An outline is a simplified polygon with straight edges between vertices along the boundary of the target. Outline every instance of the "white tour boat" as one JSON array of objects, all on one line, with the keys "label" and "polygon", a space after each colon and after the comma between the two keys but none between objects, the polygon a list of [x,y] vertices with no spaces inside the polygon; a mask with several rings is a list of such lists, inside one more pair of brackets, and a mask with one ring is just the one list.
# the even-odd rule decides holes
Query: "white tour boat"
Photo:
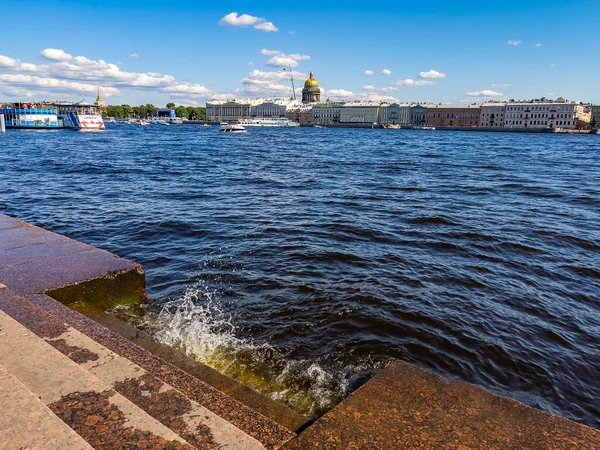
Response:
[{"label": "white tour boat", "polygon": [[102,131],[106,128],[100,111],[100,106],[83,101],[78,103],[57,103],[52,106],[57,110],[59,126],[65,128],[76,129],[84,131]]},{"label": "white tour boat", "polygon": [[245,133],[246,131],[247,130],[243,126],[239,124],[235,124],[221,123],[220,132],[233,133]]}]

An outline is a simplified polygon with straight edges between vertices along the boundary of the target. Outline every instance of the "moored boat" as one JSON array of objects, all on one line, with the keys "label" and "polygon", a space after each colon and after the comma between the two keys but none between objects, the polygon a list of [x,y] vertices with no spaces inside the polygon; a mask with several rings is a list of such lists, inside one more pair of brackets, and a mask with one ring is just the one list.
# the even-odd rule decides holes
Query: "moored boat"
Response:
[{"label": "moored boat", "polygon": [[56,109],[42,105],[17,103],[12,105],[8,104],[4,107],[0,109],[0,114],[5,115],[5,125],[7,129],[55,129],[62,128],[59,122]]},{"label": "moored boat", "polygon": [[220,132],[233,133],[245,133],[246,131],[245,127],[239,124],[238,124],[221,123]]},{"label": "moored boat", "polygon": [[76,129],[83,131],[102,131],[106,128],[98,105],[83,101],[77,103],[59,102],[51,105],[57,110],[59,126],[62,126],[63,128]]}]

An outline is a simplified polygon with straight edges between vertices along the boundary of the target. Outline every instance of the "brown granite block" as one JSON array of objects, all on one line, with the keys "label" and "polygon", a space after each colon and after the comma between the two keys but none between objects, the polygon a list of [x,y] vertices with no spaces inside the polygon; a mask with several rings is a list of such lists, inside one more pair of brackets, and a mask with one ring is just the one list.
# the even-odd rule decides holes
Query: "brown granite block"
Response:
[{"label": "brown granite block", "polygon": [[54,413],[97,450],[104,449],[108,450],[129,448],[159,450],[193,450],[193,447],[185,443],[172,440],[168,440],[149,431],[137,429],[128,425],[128,419],[123,412],[114,404],[110,400],[115,393],[109,390],[101,392],[90,391],[86,392],[75,392],[64,396],[60,399],[48,405]]},{"label": "brown granite block", "polygon": [[35,226],[21,226],[23,227],[0,229],[0,251],[16,248],[30,246],[63,240],[67,240],[68,238]]},{"label": "brown granite block", "polygon": [[189,374],[166,362],[117,334],[112,332],[99,324],[49,297],[45,295],[30,295],[27,299],[56,316],[66,323],[110,350],[136,364],[157,378],[181,392],[188,398],[198,403],[243,431],[257,440],[269,449],[277,449],[296,434],[276,423]]},{"label": "brown granite block", "polygon": [[1,214],[0,215],[0,230],[12,228],[16,228],[26,226],[31,226],[27,223],[19,220],[12,217]]},{"label": "brown granite block", "polygon": [[43,259],[35,260],[16,265],[4,266],[0,267],[0,280],[15,292],[23,295],[43,292],[49,290],[95,278],[117,273],[132,268],[133,263],[101,250],[92,250],[73,254],[60,256],[50,259]]},{"label": "brown granite block", "polygon": [[478,449],[583,449],[587,450],[600,449],[600,431],[588,427],[558,416],[542,412],[511,399],[491,394],[471,384],[462,382],[451,382],[408,363],[396,361],[356,391],[351,396],[318,420],[295,439],[283,446],[285,450],[329,449],[455,449],[459,450]]},{"label": "brown granite block", "polygon": [[68,239],[51,242],[3,250],[0,255],[0,266],[15,265],[23,264],[32,261],[46,261],[51,262],[55,257],[60,256],[87,251],[94,250],[94,247],[88,245],[80,242]]}]

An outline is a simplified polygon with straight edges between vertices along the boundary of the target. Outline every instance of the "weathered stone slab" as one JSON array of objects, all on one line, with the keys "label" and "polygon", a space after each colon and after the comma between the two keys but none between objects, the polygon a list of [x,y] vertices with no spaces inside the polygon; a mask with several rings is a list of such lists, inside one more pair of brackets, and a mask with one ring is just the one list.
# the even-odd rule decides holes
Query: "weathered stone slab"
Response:
[{"label": "weathered stone slab", "polygon": [[0,310],[0,364],[34,394],[55,414],[95,448],[157,448],[188,449],[193,448],[171,430],[158,422],[133,404],[110,388],[109,384],[97,378],[62,354]]},{"label": "weathered stone slab", "polygon": [[31,246],[69,239],[67,237],[51,232],[35,226],[22,226],[17,228],[0,229],[0,251],[4,251],[10,249]]},{"label": "weathered stone slab", "polygon": [[30,226],[30,225],[26,223],[12,217],[0,214],[0,230],[12,228],[16,228],[24,226]]},{"label": "weathered stone slab", "polygon": [[369,449],[531,449],[600,449],[600,431],[596,430],[561,417],[543,412],[508,398],[493,395],[473,385],[462,382],[451,382],[408,363],[396,361],[356,391],[348,398],[283,447],[287,450],[340,449],[348,450]]},{"label": "weathered stone slab", "polygon": [[0,447],[6,449],[28,449],[51,450],[59,449],[70,450],[89,450],[93,448],[61,420],[29,390],[13,376],[0,365]]},{"label": "weathered stone slab", "polygon": [[140,302],[145,300],[145,276],[142,266],[104,251],[1,214],[0,216],[0,242],[0,282],[21,295],[40,293],[44,292],[65,303],[81,301],[98,302],[107,307],[122,303]]}]

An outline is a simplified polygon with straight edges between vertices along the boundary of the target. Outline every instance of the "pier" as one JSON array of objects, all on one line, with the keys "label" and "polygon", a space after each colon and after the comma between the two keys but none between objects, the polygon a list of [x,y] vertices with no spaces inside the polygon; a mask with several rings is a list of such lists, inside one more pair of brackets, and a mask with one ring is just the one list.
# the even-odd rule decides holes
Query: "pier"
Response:
[{"label": "pier", "polygon": [[103,312],[116,304],[146,302],[145,275],[142,265],[0,213],[0,407],[0,440],[2,448],[79,449],[102,448],[245,449],[333,449],[470,448],[600,449],[600,431],[493,394],[468,383],[449,381],[408,363],[397,360],[312,424],[303,416],[282,405],[155,341],[140,331]]}]

